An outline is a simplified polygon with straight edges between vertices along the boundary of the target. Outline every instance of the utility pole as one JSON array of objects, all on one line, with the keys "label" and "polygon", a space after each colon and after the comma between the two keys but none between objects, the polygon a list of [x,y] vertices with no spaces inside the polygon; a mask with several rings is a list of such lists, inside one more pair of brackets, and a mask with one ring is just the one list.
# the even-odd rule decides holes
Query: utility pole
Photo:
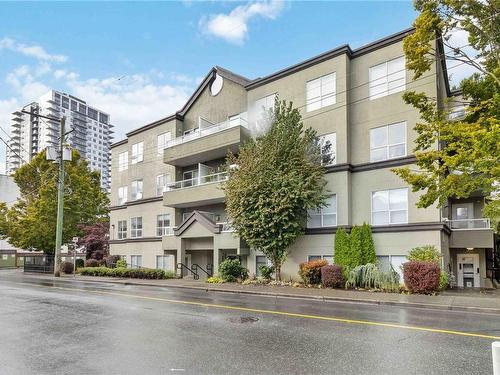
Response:
[{"label": "utility pole", "polygon": [[60,121],[60,132],[58,156],[59,168],[59,172],[57,196],[57,215],[56,234],[54,258],[54,277],[60,277],[61,252],[63,229],[64,201],[64,146],[65,136],[71,132],[65,133],[65,117],[58,118],[45,116],[38,113],[32,113],[23,109],[21,112],[53,121]]},{"label": "utility pole", "polygon": [[60,128],[59,151],[59,176],[58,181],[57,202],[58,200],[57,209],[57,219],[56,232],[54,266],[54,276],[59,278],[60,274],[61,253],[63,225],[64,207],[64,159],[63,155],[64,151],[65,125],[65,117],[63,116],[60,120]]}]

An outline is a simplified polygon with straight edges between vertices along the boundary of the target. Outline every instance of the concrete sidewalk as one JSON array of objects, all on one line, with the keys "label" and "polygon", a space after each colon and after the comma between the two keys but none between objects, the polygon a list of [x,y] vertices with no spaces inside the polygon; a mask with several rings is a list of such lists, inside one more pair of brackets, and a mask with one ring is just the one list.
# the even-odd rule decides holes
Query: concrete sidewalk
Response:
[{"label": "concrete sidewalk", "polygon": [[336,289],[307,288],[286,286],[244,285],[231,283],[225,284],[209,284],[202,281],[187,280],[183,279],[153,280],[130,279],[86,276],[64,276],[57,279],[52,276],[29,274],[31,276],[64,281],[99,282],[129,285],[149,286],[171,288],[180,288],[213,292],[221,292],[268,296],[286,298],[292,298],[372,304],[436,309],[490,313],[496,313],[500,315],[500,290],[471,291],[467,290],[449,290],[435,296],[421,295],[409,295],[403,294]]}]

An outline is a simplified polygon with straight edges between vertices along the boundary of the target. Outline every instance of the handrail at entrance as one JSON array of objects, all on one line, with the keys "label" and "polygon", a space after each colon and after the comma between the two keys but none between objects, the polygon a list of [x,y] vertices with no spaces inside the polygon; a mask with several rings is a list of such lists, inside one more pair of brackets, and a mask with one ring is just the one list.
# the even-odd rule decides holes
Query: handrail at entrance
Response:
[{"label": "handrail at entrance", "polygon": [[207,268],[206,270],[201,267],[200,265],[196,264],[192,264],[192,270],[196,272],[199,270],[200,270],[205,273],[208,277],[211,277],[212,275],[212,268],[210,264],[207,264]]},{"label": "handrail at entrance", "polygon": [[186,265],[182,263],[178,263],[177,265],[177,269],[182,270],[182,269],[186,269],[187,271],[192,273],[195,280],[197,280],[199,279],[199,275],[198,274],[194,268],[195,267],[190,268],[186,266]]}]

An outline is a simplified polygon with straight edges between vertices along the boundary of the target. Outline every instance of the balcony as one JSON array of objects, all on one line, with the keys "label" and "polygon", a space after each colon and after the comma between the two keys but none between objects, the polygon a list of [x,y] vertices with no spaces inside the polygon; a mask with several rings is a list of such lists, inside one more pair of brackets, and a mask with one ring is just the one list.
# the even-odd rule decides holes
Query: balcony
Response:
[{"label": "balcony", "polygon": [[493,231],[490,226],[490,220],[486,218],[477,218],[475,219],[462,219],[444,220],[447,225],[452,231],[450,238],[450,248],[493,248],[494,242],[494,238]]},{"label": "balcony", "polygon": [[195,202],[196,205],[213,204],[224,202],[225,196],[224,192],[222,191],[220,183],[228,179],[227,172],[222,172],[220,173],[212,174],[174,182],[168,185],[167,186],[167,190],[164,194],[164,205],[171,207],[175,207],[179,208],[192,206]]},{"label": "balcony", "polygon": [[207,121],[200,118],[198,130],[180,137],[178,137],[167,142],[164,152],[164,162],[176,166],[187,166],[208,160],[212,160],[225,157],[229,151],[238,152],[239,145],[250,137],[247,122],[242,116],[236,116],[226,121],[214,125]]}]

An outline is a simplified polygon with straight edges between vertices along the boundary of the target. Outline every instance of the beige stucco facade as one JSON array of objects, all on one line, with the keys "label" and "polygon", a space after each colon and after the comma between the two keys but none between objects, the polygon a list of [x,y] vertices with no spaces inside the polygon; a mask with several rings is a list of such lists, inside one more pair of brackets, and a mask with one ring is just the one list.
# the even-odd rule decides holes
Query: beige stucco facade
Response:
[{"label": "beige stucco facade", "polygon": [[[452,223],[443,221],[444,216],[450,219],[456,207],[470,209],[470,219],[481,219],[481,206],[476,201],[473,206],[462,206],[457,201],[444,210],[435,207],[417,208],[419,193],[414,192],[390,169],[400,166],[416,167],[413,152],[416,133],[413,128],[420,119],[418,111],[403,102],[402,95],[407,90],[416,90],[438,97],[443,106],[450,94],[440,63],[420,78],[414,81],[410,71],[404,71],[403,88],[379,97],[370,96],[370,68],[380,66],[403,56],[402,41],[409,30],[354,50],[346,46],[341,47],[263,78],[252,81],[218,67],[213,68],[183,108],[173,115],[128,133],[126,139],[113,146],[112,162],[111,221],[113,231],[117,230],[118,222],[142,216],[142,237],[134,238],[119,238],[112,232],[111,253],[121,255],[143,255],[142,267],[158,267],[158,256],[166,255],[175,257],[175,264],[182,263],[184,269],[176,272],[186,276],[193,265],[216,272],[218,264],[227,256],[238,256],[253,275],[257,272],[257,263],[262,264],[261,254],[248,246],[231,231],[224,208],[224,196],[221,186],[226,176],[223,171],[224,157],[228,151],[237,152],[239,146],[254,133],[251,110],[263,98],[276,94],[282,99],[290,101],[300,110],[305,126],[314,128],[320,137],[335,133],[335,163],[326,167],[327,190],[336,200],[336,225],[309,227],[290,249],[289,257],[281,270],[285,278],[297,279],[298,265],[312,257],[323,256],[329,259],[333,256],[335,233],[338,227],[350,228],[367,222],[372,225],[377,255],[389,261],[402,262],[413,247],[432,244],[443,253],[443,266],[451,271],[457,269],[456,252],[481,251],[481,286],[486,286],[484,252],[492,238],[491,230],[484,228],[480,233],[473,228],[452,228]],[[374,128],[404,123],[404,153],[372,162],[370,138]],[[406,197],[399,215],[405,219],[399,222],[380,225],[373,221],[373,193],[397,190]],[[309,82],[325,76],[334,77],[334,100],[321,108],[308,111],[307,88]],[[137,179],[143,179],[143,197],[118,206],[118,187],[129,186]],[[130,159],[133,144],[143,142],[143,162],[128,165],[128,170],[119,171],[119,154],[128,151]],[[156,175],[169,173],[173,181],[162,195],[157,194]],[[157,215],[170,214],[169,228],[164,235],[158,235]],[[165,146],[163,153],[158,152],[157,135],[170,131],[174,141]],[[214,81],[223,79],[221,90],[214,90]],[[466,229],[466,234],[457,232]]]}]

